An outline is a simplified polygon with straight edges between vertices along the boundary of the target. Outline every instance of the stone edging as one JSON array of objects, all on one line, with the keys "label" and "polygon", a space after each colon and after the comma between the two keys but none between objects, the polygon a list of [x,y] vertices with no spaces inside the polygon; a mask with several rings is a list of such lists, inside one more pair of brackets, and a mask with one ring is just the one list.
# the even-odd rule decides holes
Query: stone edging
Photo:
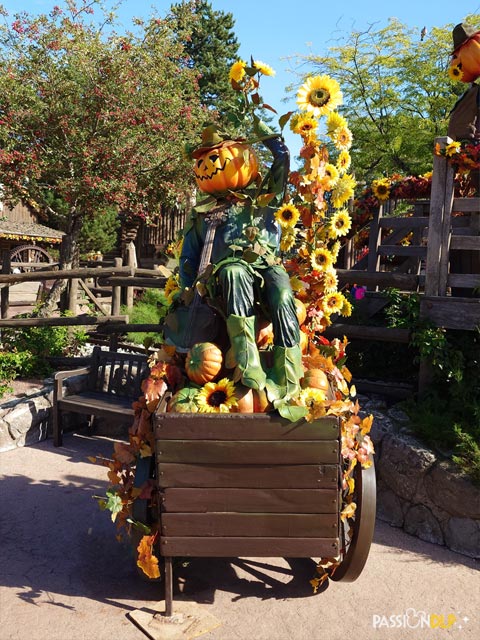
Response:
[{"label": "stone edging", "polygon": [[359,400],[363,413],[375,415],[371,435],[375,448],[375,461],[377,481],[377,517],[425,541],[446,546],[452,550],[476,559],[480,558],[480,490],[452,462],[440,458],[412,435],[408,416],[396,406],[387,409],[384,401],[373,397]]}]

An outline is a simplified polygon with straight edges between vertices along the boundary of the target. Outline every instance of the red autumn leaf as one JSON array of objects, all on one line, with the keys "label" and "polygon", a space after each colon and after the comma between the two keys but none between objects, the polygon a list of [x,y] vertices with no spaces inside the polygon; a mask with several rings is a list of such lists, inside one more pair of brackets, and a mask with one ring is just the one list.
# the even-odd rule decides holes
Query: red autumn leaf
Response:
[{"label": "red autumn leaf", "polygon": [[142,382],[142,390],[144,394],[148,411],[153,412],[155,409],[161,396],[166,392],[167,388],[167,383],[161,378],[155,378],[149,377]]}]

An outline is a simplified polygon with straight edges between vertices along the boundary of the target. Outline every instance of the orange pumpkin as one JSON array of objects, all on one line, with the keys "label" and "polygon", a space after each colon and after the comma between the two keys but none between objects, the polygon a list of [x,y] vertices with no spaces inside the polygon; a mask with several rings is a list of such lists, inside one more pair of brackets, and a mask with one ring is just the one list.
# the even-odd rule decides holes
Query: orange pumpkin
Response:
[{"label": "orange pumpkin", "polygon": [[320,369],[308,369],[305,373],[301,383],[302,388],[310,387],[321,390],[325,392],[329,392],[329,383],[328,378],[324,371]]},{"label": "orange pumpkin", "polygon": [[264,413],[269,411],[273,409],[273,405],[269,402],[266,391],[267,390],[264,389],[260,390],[253,390],[253,413]]},{"label": "orange pumpkin", "polygon": [[239,190],[249,185],[258,176],[258,163],[253,149],[247,144],[231,140],[227,140],[212,147],[203,148],[202,153],[196,152],[195,157],[194,173],[198,187],[203,192],[211,194],[220,194],[232,190]]},{"label": "orange pumpkin", "polygon": [[302,353],[306,353],[308,349],[309,342],[309,338],[307,334],[303,331],[300,331],[300,341],[299,345],[301,349]]},{"label": "orange pumpkin", "polygon": [[237,401],[237,406],[234,410],[239,413],[253,413],[254,409],[254,397],[253,390],[250,388],[240,384],[235,384],[235,394]]},{"label": "orange pumpkin", "polygon": [[187,354],[185,364],[185,368],[187,375],[191,381],[197,384],[202,385],[212,380],[217,376],[221,369],[223,361],[223,357],[222,352],[216,344],[208,342],[203,342],[194,344]]},{"label": "orange pumpkin", "polygon": [[451,61],[451,66],[455,66],[458,65],[461,69],[462,73],[461,82],[469,83],[475,81],[480,75],[480,30],[466,40],[466,42],[456,49]]}]

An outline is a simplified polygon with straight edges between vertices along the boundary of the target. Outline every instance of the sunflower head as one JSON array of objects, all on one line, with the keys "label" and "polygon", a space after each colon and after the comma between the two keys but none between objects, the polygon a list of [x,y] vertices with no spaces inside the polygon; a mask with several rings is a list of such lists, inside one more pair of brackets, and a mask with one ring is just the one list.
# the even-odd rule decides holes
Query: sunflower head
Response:
[{"label": "sunflower head", "polygon": [[322,305],[324,312],[328,315],[339,313],[343,307],[344,302],[345,298],[341,293],[337,292],[331,292],[326,295],[323,300]]},{"label": "sunflower head", "polygon": [[280,225],[284,228],[294,228],[300,217],[300,213],[298,209],[292,204],[285,204],[275,212],[275,218]]},{"label": "sunflower head", "polygon": [[319,271],[324,271],[330,268],[333,264],[333,257],[329,250],[325,248],[317,248],[312,251],[310,258],[310,262],[313,269]]},{"label": "sunflower head", "polygon": [[234,62],[229,71],[229,76],[230,82],[239,83],[242,81],[245,75],[246,71],[245,72],[246,66],[246,62],[242,60],[237,60],[239,61]]},{"label": "sunflower head", "polygon": [[317,118],[328,113],[333,110],[342,103],[342,94],[338,82],[332,78],[326,75],[322,75],[308,78],[300,88],[297,95],[297,104],[302,111],[310,112]]},{"label": "sunflower head", "polygon": [[382,179],[374,180],[372,184],[372,190],[375,197],[380,201],[385,201],[389,199],[390,193],[390,182],[387,178]]},{"label": "sunflower head", "polygon": [[351,157],[348,150],[342,150],[338,156],[336,165],[340,175],[343,175],[349,168],[351,164]]},{"label": "sunflower head", "polygon": [[309,140],[315,138],[318,122],[312,113],[307,112],[296,114],[291,118],[290,125],[290,129],[295,133],[301,135],[305,139]]},{"label": "sunflower head", "polygon": [[338,209],[342,208],[345,204],[353,195],[356,182],[353,176],[345,173],[338,178],[333,188],[331,196],[331,200],[333,207]]},{"label": "sunflower head", "polygon": [[341,127],[347,126],[347,120],[341,115],[336,111],[331,111],[328,115],[326,120],[327,134],[330,135],[337,129]]},{"label": "sunflower head", "polygon": [[344,236],[347,234],[351,227],[352,222],[350,216],[346,210],[342,210],[334,213],[329,221],[329,235],[334,238]]},{"label": "sunflower head", "polygon": [[274,76],[275,72],[272,67],[271,67],[263,62],[256,59],[253,63],[253,68],[258,72],[263,75],[270,76]]},{"label": "sunflower head", "polygon": [[347,125],[337,128],[331,135],[332,139],[336,148],[340,150],[348,151],[351,147],[353,138],[350,130]]},{"label": "sunflower head", "polygon": [[461,68],[461,65],[457,64],[453,64],[449,67],[448,72],[448,76],[451,80],[456,81],[460,81],[460,83],[463,79],[463,72]]},{"label": "sunflower head", "polygon": [[229,413],[232,408],[237,406],[237,400],[235,394],[235,386],[228,378],[224,378],[217,382],[208,382],[202,387],[195,398],[199,408],[199,412],[204,413]]}]

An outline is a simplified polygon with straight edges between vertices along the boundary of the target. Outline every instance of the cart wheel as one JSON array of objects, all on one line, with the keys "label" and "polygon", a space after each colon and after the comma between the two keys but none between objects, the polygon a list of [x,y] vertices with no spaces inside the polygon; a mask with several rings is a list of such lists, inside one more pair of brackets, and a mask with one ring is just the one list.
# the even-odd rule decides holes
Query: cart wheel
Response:
[{"label": "cart wheel", "polygon": [[[133,502],[132,516],[133,520],[149,527],[153,525],[158,518],[156,512],[156,507],[152,505],[152,499],[142,499],[138,498]],[[155,477],[155,460],[154,456],[144,457],[139,457],[137,460],[134,483],[134,487],[139,488],[147,481]],[[134,558],[137,559],[137,547],[144,533],[141,529],[132,525],[131,542],[132,550]],[[163,572],[161,569],[161,577],[157,579],[149,578],[140,568],[136,567],[138,575],[147,582],[156,582],[163,579]]]},{"label": "cart wheel", "polygon": [[15,263],[23,263],[22,266],[17,267],[23,272],[34,270],[35,266],[29,267],[26,263],[31,263],[32,265],[36,265],[39,263],[43,263],[47,264],[53,262],[52,258],[46,250],[41,247],[33,245],[23,245],[12,250],[10,254],[11,268],[15,269]]},{"label": "cart wheel", "polygon": [[341,560],[339,565],[329,573],[329,577],[335,581],[352,582],[356,580],[364,568],[369,552],[374,532],[376,508],[376,488],[375,469],[372,459],[372,465],[366,469],[360,464],[356,464],[354,476],[355,481],[354,500],[357,505],[354,517],[341,523],[340,529],[341,533]]}]

